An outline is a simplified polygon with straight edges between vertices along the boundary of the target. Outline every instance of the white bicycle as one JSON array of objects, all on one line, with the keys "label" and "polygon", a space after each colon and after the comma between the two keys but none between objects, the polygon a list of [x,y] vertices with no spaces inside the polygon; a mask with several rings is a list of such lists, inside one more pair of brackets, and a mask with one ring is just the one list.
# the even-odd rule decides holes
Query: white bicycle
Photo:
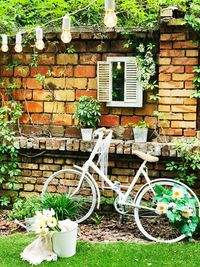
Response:
[{"label": "white bicycle", "polygon": [[[107,176],[105,171],[108,160],[107,156],[112,136],[112,130],[107,130],[104,128],[100,128],[94,132],[93,136],[98,138],[93,150],[89,158],[82,167],[74,165],[74,169],[63,169],[52,174],[46,181],[43,187],[42,194],[42,198],[47,193],[51,193],[55,191],[55,185],[57,192],[67,193],[65,194],[81,203],[78,214],[80,214],[74,218],[70,218],[80,223],[87,219],[92,213],[96,207],[99,208],[100,202],[100,192],[99,187],[100,181],[96,181],[89,171],[89,169],[93,169],[107,186],[103,188],[113,190],[117,196],[114,203],[115,208],[121,215],[131,215],[135,217],[136,224],[141,232],[149,239],[153,241],[170,243],[180,241],[186,236],[181,234],[170,223],[166,216],[160,215],[156,213],[155,201],[152,199],[155,195],[154,186],[160,185],[168,189],[172,188],[177,185],[183,187],[189,196],[195,198],[196,204],[193,208],[193,213],[195,214],[199,213],[200,202],[194,192],[186,185],[178,181],[166,178],[155,179],[151,181],[148,176],[148,172],[146,164],[148,162],[158,162],[158,158],[139,151],[134,151],[132,152],[143,160],[143,162],[129,186],[122,185],[118,182],[112,182]],[[142,174],[146,182],[137,192],[134,191],[134,187]],[[99,160],[95,163],[95,156],[99,155]],[[98,165],[101,165],[99,169]]]}]

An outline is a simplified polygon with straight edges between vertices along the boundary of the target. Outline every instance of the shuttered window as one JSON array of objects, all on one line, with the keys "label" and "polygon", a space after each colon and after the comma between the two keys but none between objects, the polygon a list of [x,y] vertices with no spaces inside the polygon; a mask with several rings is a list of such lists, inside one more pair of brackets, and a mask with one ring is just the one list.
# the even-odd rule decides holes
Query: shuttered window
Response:
[{"label": "shuttered window", "polygon": [[[105,61],[98,61],[97,75],[98,95],[99,101],[107,103],[107,106],[120,107],[142,107],[143,95],[143,91],[140,84],[139,74],[135,58],[133,57],[110,57]],[[120,98],[119,96],[120,101],[116,101],[116,94],[120,94]],[[119,66],[119,74],[117,78],[117,70]],[[123,76],[121,71],[124,71]],[[115,82],[114,79],[119,79]],[[123,90],[123,93],[118,91]],[[123,70],[120,67],[123,66]],[[123,97],[123,100],[120,99]]]}]

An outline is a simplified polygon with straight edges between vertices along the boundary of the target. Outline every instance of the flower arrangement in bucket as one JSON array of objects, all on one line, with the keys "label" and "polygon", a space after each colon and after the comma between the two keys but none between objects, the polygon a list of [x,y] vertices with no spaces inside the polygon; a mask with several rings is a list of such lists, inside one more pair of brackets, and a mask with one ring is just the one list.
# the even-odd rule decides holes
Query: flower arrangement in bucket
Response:
[{"label": "flower arrangement in bucket", "polygon": [[92,138],[92,132],[94,128],[96,128],[100,120],[101,113],[100,112],[100,102],[92,97],[93,96],[81,96],[77,105],[77,109],[74,115],[73,114],[73,119],[78,119],[77,126],[80,127],[81,127],[81,131],[83,140],[91,140]]},{"label": "flower arrangement in bucket", "polygon": [[125,126],[133,128],[134,139],[136,143],[147,142],[147,137],[149,124],[147,123],[143,120],[140,121],[136,123],[129,123]]},{"label": "flower arrangement in bucket", "polygon": [[32,264],[39,264],[46,259],[48,261],[57,260],[57,256],[62,257],[69,257],[73,256],[76,252],[76,242],[77,236],[78,224],[68,219],[59,222],[58,216],[53,209],[45,209],[42,211],[36,211],[31,228],[35,233],[39,234],[39,237],[32,243],[27,247],[24,250],[21,254],[22,259],[26,260]]},{"label": "flower arrangement in bucket", "polygon": [[178,230],[182,234],[190,238],[191,238],[197,227],[199,222],[199,218],[195,212],[195,206],[196,200],[192,197],[185,191],[183,187],[179,187],[175,186],[171,189],[167,189],[157,184],[154,188],[155,194],[154,200],[156,203],[156,213],[161,215],[162,214],[166,216],[169,220]]}]

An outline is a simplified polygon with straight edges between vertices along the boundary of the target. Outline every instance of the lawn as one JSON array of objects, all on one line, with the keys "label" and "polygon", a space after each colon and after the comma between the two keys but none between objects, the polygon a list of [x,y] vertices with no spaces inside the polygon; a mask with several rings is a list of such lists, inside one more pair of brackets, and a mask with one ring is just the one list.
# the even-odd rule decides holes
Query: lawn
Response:
[{"label": "lawn", "polygon": [[[106,267],[125,267],[134,266],[141,267],[145,266],[162,267],[182,267],[186,266],[188,267],[199,266],[200,260],[200,243],[189,243],[167,244],[158,244],[150,243],[140,244],[123,242],[115,243],[99,243],[93,244],[86,242],[79,241],[77,247],[77,254],[73,257],[60,259],[56,262],[48,262],[43,263],[39,266],[74,267],[93,267],[97,266]],[[8,237],[4,236],[0,236],[0,267],[16,267],[31,266],[27,263],[22,261],[19,256],[20,253],[35,237],[29,234],[16,234]]]}]

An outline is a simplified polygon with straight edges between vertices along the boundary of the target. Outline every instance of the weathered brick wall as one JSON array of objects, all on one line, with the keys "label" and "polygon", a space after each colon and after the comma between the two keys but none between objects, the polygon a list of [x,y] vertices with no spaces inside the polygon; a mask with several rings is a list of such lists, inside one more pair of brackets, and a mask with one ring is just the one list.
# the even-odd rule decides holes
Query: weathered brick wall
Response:
[{"label": "weathered brick wall", "polygon": [[[17,178],[18,182],[13,190],[8,190],[8,186],[6,183],[2,185],[2,189],[0,193],[6,193],[12,196],[16,196],[18,195],[24,197],[36,195],[40,195],[44,183],[48,177],[56,171],[65,168],[71,168],[75,164],[82,166],[88,158],[90,152],[91,152],[96,141],[88,142],[75,139],[57,138],[29,138],[21,137],[16,140],[16,144],[21,148],[21,154],[20,167],[22,171],[20,176]],[[159,162],[147,164],[149,170],[148,173],[151,179],[166,177],[170,178],[174,178],[176,174],[165,170],[165,164],[170,160],[174,160],[177,155],[174,148],[174,145],[170,143],[154,143],[136,144],[132,141],[113,140],[110,147],[109,154],[109,165],[108,172],[109,178],[113,181],[118,181],[127,186],[132,180],[134,175],[143,161],[133,154],[133,150],[138,150],[152,154],[160,158]],[[144,183],[144,180],[141,176],[135,188],[136,192]],[[105,190],[100,193],[105,196],[113,196],[113,192],[110,190]],[[95,173],[93,177],[101,188],[101,180]],[[52,186],[52,191],[58,192],[56,181]]]},{"label": "weathered brick wall", "polygon": [[193,80],[194,76],[193,67],[199,64],[199,38],[183,27],[164,27],[161,29],[160,42],[159,75],[159,93],[161,97],[159,101],[158,110],[164,113],[165,117],[168,119],[168,123],[164,124],[160,132],[164,132],[166,135],[179,136],[195,136],[197,127],[197,103],[196,99],[189,97],[194,90]]},{"label": "weathered brick wall", "polygon": [[[125,48],[124,45],[127,41],[122,35],[113,32],[104,34],[103,38],[98,34],[89,33],[73,34],[73,41],[67,46],[61,42],[54,34],[47,36],[46,47],[44,51],[38,53],[38,66],[32,66],[33,54],[33,48],[27,47],[19,54],[15,53],[13,47],[8,54],[0,54],[1,62],[1,80],[4,80],[7,85],[12,82],[18,83],[18,87],[13,93],[14,97],[22,102],[24,107],[24,112],[20,120],[22,133],[43,135],[44,134],[55,136],[64,136],[71,137],[80,135],[76,129],[70,127],[76,123],[72,120],[72,116],[76,109],[76,104],[82,94],[97,97],[96,70],[97,61],[105,60],[109,56],[129,56],[133,55],[133,47]],[[150,123],[152,128],[156,128],[156,118],[152,117],[153,111],[158,108],[153,102],[146,99],[143,108],[107,108],[102,102],[102,114],[99,126],[115,127],[121,125],[123,126],[129,122],[134,122],[143,118]],[[18,61],[22,66],[16,66],[6,71],[6,66],[14,61]],[[38,74],[47,76],[44,83],[38,81],[34,76]],[[66,48],[73,45],[75,52],[71,54],[66,52]],[[140,33],[141,42],[147,33]],[[58,40],[59,44],[53,45],[54,40]],[[2,91],[5,86],[1,85]]]}]

